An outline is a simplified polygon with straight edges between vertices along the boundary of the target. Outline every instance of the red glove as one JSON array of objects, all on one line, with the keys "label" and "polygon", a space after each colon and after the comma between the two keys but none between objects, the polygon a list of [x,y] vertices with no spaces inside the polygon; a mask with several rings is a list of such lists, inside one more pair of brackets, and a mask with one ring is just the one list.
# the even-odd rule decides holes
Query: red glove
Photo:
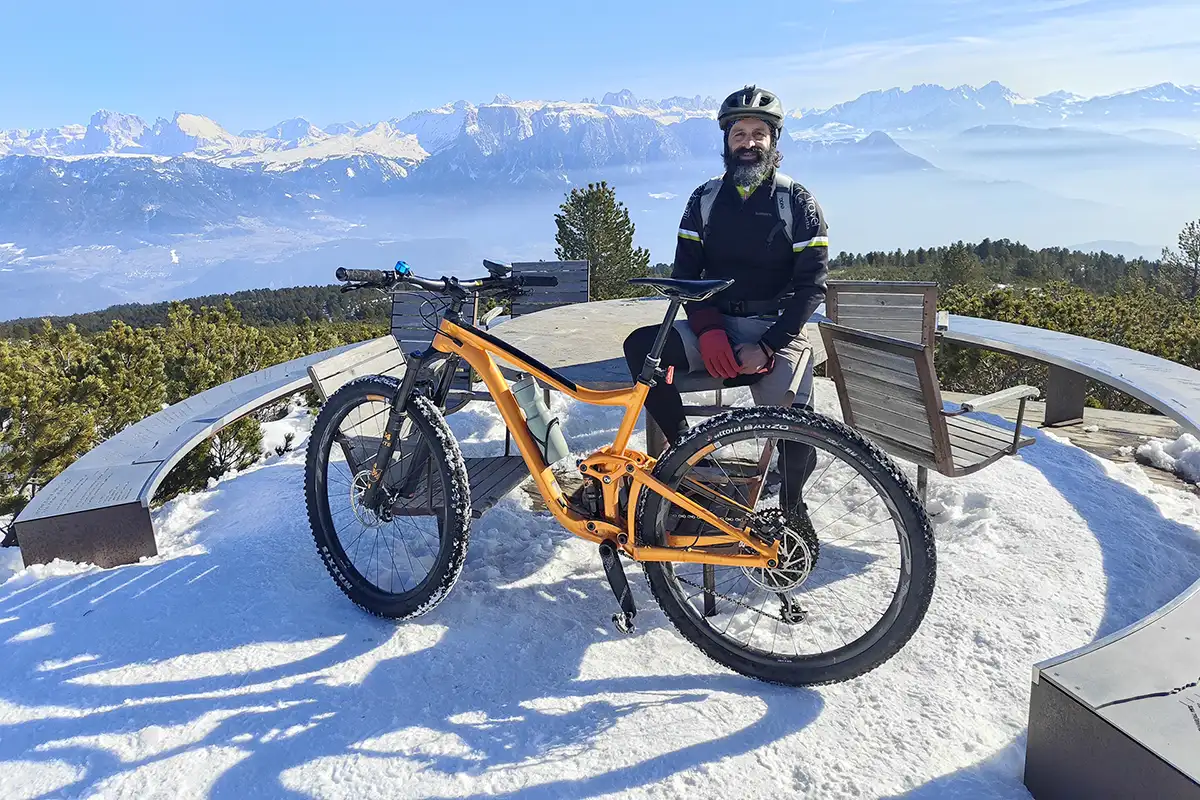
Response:
[{"label": "red glove", "polygon": [[699,337],[699,348],[707,370],[713,377],[726,378],[734,378],[740,373],[740,366],[734,354],[726,332],[720,328],[707,331]]}]

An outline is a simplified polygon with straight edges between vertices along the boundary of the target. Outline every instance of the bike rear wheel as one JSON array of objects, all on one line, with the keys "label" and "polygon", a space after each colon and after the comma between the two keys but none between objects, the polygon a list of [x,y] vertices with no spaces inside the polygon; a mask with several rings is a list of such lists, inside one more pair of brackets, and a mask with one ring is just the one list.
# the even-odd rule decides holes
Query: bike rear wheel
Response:
[{"label": "bike rear wheel", "polygon": [[305,487],[308,516],[319,555],[336,584],[354,603],[372,614],[401,619],[425,614],[444,599],[460,575],[465,560],[470,530],[470,493],[464,460],[446,422],[431,401],[420,395],[409,397],[392,459],[382,478],[389,499],[375,512],[361,504],[366,481],[384,431],[400,381],[386,376],[368,376],[347,383],[329,398],[315,422],[307,452]]},{"label": "bike rear wheel", "polygon": [[[810,685],[843,681],[869,672],[897,653],[917,630],[931,600],[937,568],[930,521],[911,484],[888,456],[852,429],[835,420],[801,409],[763,407],[738,409],[713,417],[695,428],[654,466],[654,478],[699,502],[734,527],[774,531],[780,542],[780,564],[772,570],[678,562],[648,562],[643,565],[654,597],[680,633],[715,661],[737,672],[766,681],[790,685]],[[717,531],[653,492],[643,490],[638,500],[638,534],[643,544],[665,545],[667,531],[680,536]],[[752,514],[711,499],[714,491],[753,510]],[[768,461],[773,469],[764,489],[754,491]],[[795,470],[798,454],[807,452],[810,469]],[[727,546],[727,552],[747,551],[741,544]],[[807,473],[807,481],[796,480],[797,473]],[[786,466],[780,452],[794,461]]]}]

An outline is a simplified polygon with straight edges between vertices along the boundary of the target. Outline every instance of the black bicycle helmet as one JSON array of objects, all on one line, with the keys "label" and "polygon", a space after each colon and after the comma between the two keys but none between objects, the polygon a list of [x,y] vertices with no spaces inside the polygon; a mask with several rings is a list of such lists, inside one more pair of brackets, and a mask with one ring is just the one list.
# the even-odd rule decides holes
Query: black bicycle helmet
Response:
[{"label": "black bicycle helmet", "polygon": [[718,116],[719,127],[725,132],[737,120],[747,118],[755,118],[764,120],[778,133],[783,126],[784,110],[777,96],[773,93],[752,85],[747,86],[731,94],[723,101]]}]

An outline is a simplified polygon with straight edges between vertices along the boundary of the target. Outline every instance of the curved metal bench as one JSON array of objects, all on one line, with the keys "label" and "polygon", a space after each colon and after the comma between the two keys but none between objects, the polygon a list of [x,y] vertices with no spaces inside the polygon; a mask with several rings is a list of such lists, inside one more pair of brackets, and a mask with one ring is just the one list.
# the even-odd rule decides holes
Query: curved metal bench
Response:
[{"label": "curved metal bench", "polygon": [[1033,676],[1024,782],[1037,800],[1074,797],[1103,798],[1200,798],[1200,585],[1200,580],[1153,614],[1090,644],[1035,665]]},{"label": "curved metal bench", "polygon": [[[1200,798],[1200,586],[1198,582],[1155,613],[1086,646],[1036,664],[1033,670],[1024,781],[1037,800],[1084,797],[1147,797]],[[1200,372],[1172,361],[1116,345],[1069,334],[991,320],[951,315],[948,329],[939,333],[945,340],[1050,364],[1052,381],[1047,391],[1047,414],[1056,400],[1060,422],[1081,416],[1085,377],[1103,383],[1138,399],[1177,421],[1186,430],[1200,437]]]},{"label": "curved metal bench", "polygon": [[14,528],[25,566],[60,558],[110,567],[158,554],[148,506],[164,477],[191,449],[233,422],[269,404],[311,386],[308,367],[364,345],[352,344],[282,363],[204,391],[135,423],[87,452],[41,489],[15,519]]}]

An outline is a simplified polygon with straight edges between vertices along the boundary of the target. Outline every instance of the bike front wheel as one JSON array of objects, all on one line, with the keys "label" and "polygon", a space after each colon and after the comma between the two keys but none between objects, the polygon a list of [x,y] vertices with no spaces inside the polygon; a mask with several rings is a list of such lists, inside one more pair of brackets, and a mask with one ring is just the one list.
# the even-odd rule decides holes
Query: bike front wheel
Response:
[{"label": "bike front wheel", "polygon": [[410,396],[396,438],[395,450],[381,480],[386,500],[369,509],[361,500],[400,382],[388,376],[368,376],[347,383],[327,400],[313,427],[306,458],[305,491],[309,520],[318,552],[334,582],[354,603],[370,613],[391,618],[410,618],[428,612],[443,600],[457,580],[464,565],[470,533],[470,492],[464,460],[447,423],[430,400],[420,395]]},{"label": "bike front wheel", "polygon": [[[935,547],[930,521],[909,480],[886,454],[850,427],[820,414],[795,408],[759,407],[735,409],[704,421],[658,461],[653,477],[697,502],[734,527],[762,531],[780,542],[778,567],[772,569],[671,562],[648,562],[643,565],[654,597],[679,632],[712,659],[737,672],[765,681],[798,686],[844,681],[866,673],[895,655],[916,632],[930,603],[936,575]],[[668,532],[677,536],[712,534],[717,531],[656,493],[643,489],[638,500],[638,536],[644,545],[664,545]],[[749,552],[741,543],[725,546],[726,553]]]}]

